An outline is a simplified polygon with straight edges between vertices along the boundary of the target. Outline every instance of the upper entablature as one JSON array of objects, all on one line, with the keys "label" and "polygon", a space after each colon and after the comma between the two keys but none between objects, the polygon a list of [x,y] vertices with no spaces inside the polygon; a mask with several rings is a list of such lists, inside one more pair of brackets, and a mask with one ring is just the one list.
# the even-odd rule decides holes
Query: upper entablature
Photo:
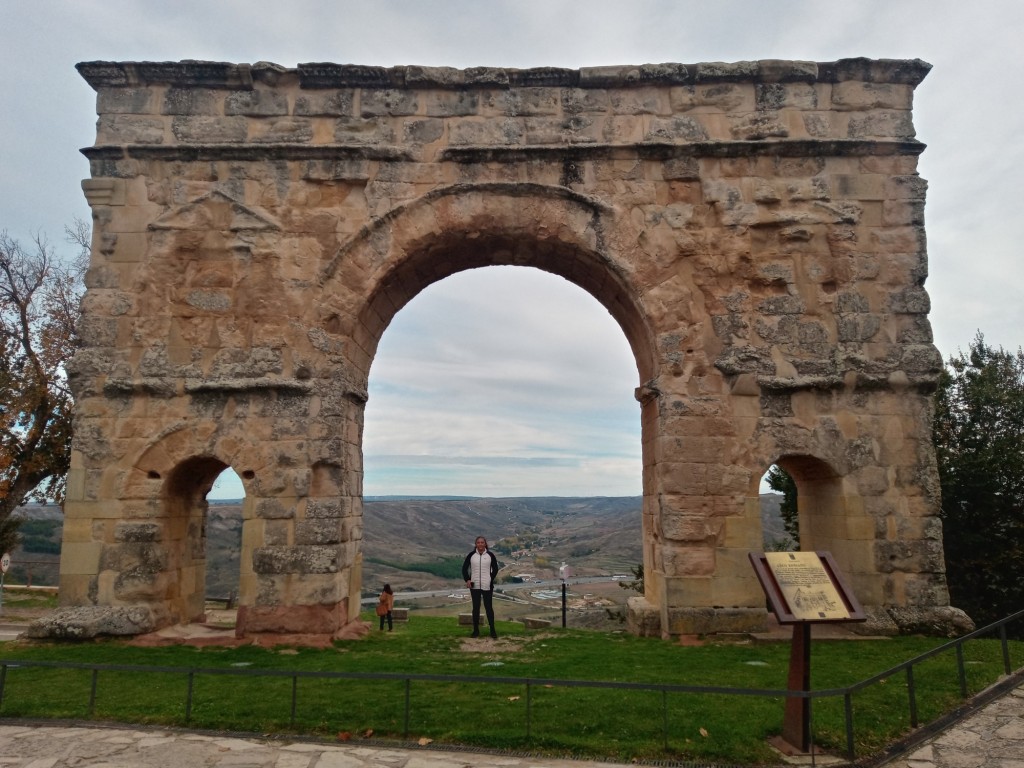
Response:
[{"label": "upper entablature", "polygon": [[388,67],[327,63],[303,63],[292,69],[268,62],[249,64],[187,60],[178,62],[84,62],[77,65],[78,71],[94,89],[159,85],[246,90],[261,82],[274,86],[283,80],[296,80],[302,89],[344,88],[463,89],[506,87],[617,88],[747,82],[754,84],[795,83],[838,83],[850,81],[918,86],[932,66],[920,60],[850,58],[820,63],[803,61],[771,60],[685,64],[674,63],[588,67],[577,69],[546,67],[523,69],[492,67],[455,68],[408,65]]}]

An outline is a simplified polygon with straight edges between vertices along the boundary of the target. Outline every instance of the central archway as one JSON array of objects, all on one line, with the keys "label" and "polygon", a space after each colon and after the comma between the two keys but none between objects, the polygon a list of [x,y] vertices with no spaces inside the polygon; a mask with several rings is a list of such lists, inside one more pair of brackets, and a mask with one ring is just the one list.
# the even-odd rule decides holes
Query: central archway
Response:
[{"label": "central archway", "polygon": [[[358,433],[358,448],[347,456],[350,468],[361,478],[363,415],[369,383],[369,371],[381,337],[393,318],[415,295],[436,282],[464,270],[493,266],[529,266],[557,275],[582,288],[606,308],[622,330],[637,363],[637,385],[655,376],[656,366],[650,329],[641,307],[631,298],[639,295],[622,261],[613,255],[609,242],[629,242],[629,237],[617,232],[611,211],[595,201],[562,188],[533,185],[464,185],[441,189],[371,225],[328,265],[320,312],[323,330],[353,338],[347,361],[356,374],[347,379],[339,369],[339,381],[350,381],[357,396],[347,398]],[[332,296],[348,297],[353,289],[344,276],[356,274],[367,278],[362,291],[367,297],[350,328],[345,326],[341,309],[331,310]],[[644,489],[653,487],[653,459],[646,453],[655,441],[643,431],[657,428],[653,399],[642,400],[641,445]],[[643,526],[651,526],[655,515],[655,498],[644,492]],[[645,571],[652,574],[654,547],[644,547]],[[362,484],[350,500],[361,512]],[[654,536],[652,530],[643,530],[644,541]]]},{"label": "central archway", "polygon": [[[561,278],[527,266],[468,269],[431,285],[400,310],[384,334],[371,370],[363,443],[364,465],[363,600],[387,582],[398,592],[458,588],[460,581],[451,559],[462,560],[464,548],[481,532],[505,562],[505,580],[519,572],[534,573],[556,554],[571,561],[575,575],[623,573],[641,563],[639,411],[634,396],[637,371],[620,329],[593,297]],[[583,531],[554,510],[605,511],[610,503],[621,513]],[[537,525],[561,542],[539,553],[529,534]],[[606,544],[593,546],[607,525],[614,531]],[[612,584],[614,596],[628,596]]]}]

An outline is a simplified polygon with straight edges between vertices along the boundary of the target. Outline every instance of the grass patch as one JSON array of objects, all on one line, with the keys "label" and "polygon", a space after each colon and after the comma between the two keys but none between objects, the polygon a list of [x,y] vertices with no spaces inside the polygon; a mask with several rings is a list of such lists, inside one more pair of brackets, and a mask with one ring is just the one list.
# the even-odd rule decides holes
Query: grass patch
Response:
[{"label": "grass patch", "polygon": [[[390,633],[373,632],[364,640],[338,642],[332,650],[192,647],[136,648],[114,640],[76,644],[11,644],[0,648],[4,662],[53,661],[126,666],[137,665],[218,670],[220,674],[196,674],[193,680],[190,720],[185,718],[189,675],[179,672],[101,671],[91,714],[95,719],[268,733],[300,733],[332,738],[342,732],[392,739],[412,738],[498,749],[519,749],[621,760],[700,760],[746,764],[778,761],[765,742],[781,731],[784,697],[684,693],[546,685],[543,680],[599,681],[785,690],[789,660],[789,643],[728,643],[689,647],[654,639],[582,630],[527,631],[512,622],[499,622],[500,641],[469,644],[451,617],[417,617]],[[92,671],[9,666],[5,675],[1,715],[12,717],[88,718]],[[907,637],[881,640],[815,641],[812,647],[812,682],[815,690],[843,687],[864,680],[944,643],[934,638]],[[877,752],[910,729],[906,676],[900,675],[855,694],[853,705],[857,757]],[[961,703],[954,652],[949,652],[914,668],[919,720],[926,723]],[[996,681],[1002,672],[1001,648],[995,640],[978,639],[965,645],[969,691],[976,692]],[[840,754],[847,746],[842,698],[814,702],[814,742]],[[408,684],[409,716],[405,716],[406,680],[339,679],[315,676],[325,672],[479,676],[482,681],[413,680]],[[314,673],[308,677],[279,676],[247,677],[231,673],[245,670]],[[1024,643],[1011,643],[1011,658],[1020,667]],[[530,686],[507,678],[532,679]]]},{"label": "grass patch", "polygon": [[17,615],[26,610],[46,611],[56,609],[58,602],[56,591],[31,590],[17,586],[6,585],[3,592],[2,603],[3,611]]},{"label": "grass patch", "polygon": [[436,560],[406,563],[371,557],[366,558],[367,562],[378,564],[404,571],[419,572],[427,573],[450,580],[461,581],[461,571],[464,558],[460,556],[438,557]]}]

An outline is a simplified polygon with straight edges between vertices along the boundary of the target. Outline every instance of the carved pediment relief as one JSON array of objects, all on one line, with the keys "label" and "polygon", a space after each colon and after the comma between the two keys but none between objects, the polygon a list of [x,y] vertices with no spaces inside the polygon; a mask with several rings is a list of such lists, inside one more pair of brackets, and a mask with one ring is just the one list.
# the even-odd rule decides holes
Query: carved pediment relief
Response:
[{"label": "carved pediment relief", "polygon": [[281,226],[274,218],[264,211],[247,206],[219,191],[212,191],[185,205],[168,211],[149,225],[152,230],[226,230],[235,232],[246,231],[279,230]]}]

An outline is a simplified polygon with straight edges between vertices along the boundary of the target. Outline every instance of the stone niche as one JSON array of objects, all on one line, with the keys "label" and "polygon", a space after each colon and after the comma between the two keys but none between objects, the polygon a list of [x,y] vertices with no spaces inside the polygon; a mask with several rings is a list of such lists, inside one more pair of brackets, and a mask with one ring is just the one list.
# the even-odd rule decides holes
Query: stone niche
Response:
[{"label": "stone niche", "polygon": [[630,628],[651,635],[752,631],[766,623],[765,600],[747,556],[760,548],[759,479],[774,462],[789,470],[799,486],[801,549],[830,550],[871,617],[870,630],[895,632],[924,625],[955,632],[970,620],[950,605],[945,581],[936,466],[930,438],[931,395],[942,366],[928,323],[924,203],[912,111],[913,91],[930,68],[922,61],[849,59],[834,62],[768,61],[556,69],[373,67],[330,64],[88,62],[77,67],[97,95],[97,133],[84,190],[94,216],[94,243],[81,324],[82,346],[69,370],[78,408],[66,510],[59,599],[70,617],[89,607],[90,625],[130,634],[204,618],[206,492],[223,468],[234,467],[245,487],[238,635],[342,635],[358,629],[362,530],[362,433],[368,374],[380,337],[396,313],[423,288],[461,270],[490,265],[529,265],[561,276],[586,290],[616,318],[635,355],[642,438],[645,594],[629,602]]}]

